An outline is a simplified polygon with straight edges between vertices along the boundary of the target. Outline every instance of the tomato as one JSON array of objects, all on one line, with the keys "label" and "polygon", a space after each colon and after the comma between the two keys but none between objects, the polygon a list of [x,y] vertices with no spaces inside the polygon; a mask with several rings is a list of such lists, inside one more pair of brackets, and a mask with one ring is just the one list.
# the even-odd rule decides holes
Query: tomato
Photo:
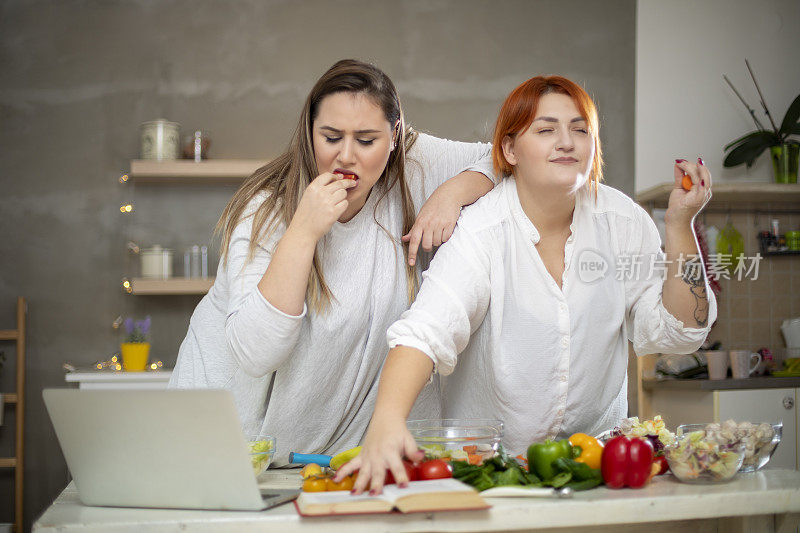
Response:
[{"label": "tomato", "polygon": [[354,484],[355,480],[354,476],[351,475],[346,477],[337,483],[331,478],[326,478],[326,487],[327,491],[348,491],[353,489]]},{"label": "tomato", "polygon": [[307,479],[303,482],[302,489],[305,492],[323,492],[327,490],[327,481],[325,477],[319,476],[312,476]]},{"label": "tomato", "polygon": [[688,191],[692,190],[693,183],[690,176],[686,174],[685,173],[682,179],[682,188]]},{"label": "tomato", "polygon": [[441,459],[436,459],[424,462],[419,465],[419,480],[427,480],[447,478],[452,477],[452,467],[445,461]]},{"label": "tomato", "polygon": [[657,463],[659,466],[659,471],[655,475],[660,475],[664,474],[669,471],[669,466],[665,457],[663,456],[658,456],[654,458],[654,463]]},{"label": "tomato", "polygon": [[[417,468],[411,462],[407,460],[403,460],[403,465],[406,471],[407,476],[409,481],[415,481],[419,479]],[[387,469],[384,485],[396,484],[392,471]]]}]

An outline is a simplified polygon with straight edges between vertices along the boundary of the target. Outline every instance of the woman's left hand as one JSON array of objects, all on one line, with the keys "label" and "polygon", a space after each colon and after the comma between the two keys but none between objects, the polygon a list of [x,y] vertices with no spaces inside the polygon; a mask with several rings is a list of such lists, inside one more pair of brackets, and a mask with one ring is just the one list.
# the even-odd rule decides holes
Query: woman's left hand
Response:
[{"label": "woman's left hand", "polygon": [[[695,164],[682,159],[677,159],[674,168],[675,184],[668,201],[668,208],[665,214],[665,224],[691,224],[694,218],[711,198],[711,176],[702,159],[698,158]],[[692,185],[691,190],[686,190],[682,185],[684,174],[691,179]]]},{"label": "woman's left hand", "polygon": [[412,266],[416,263],[417,255],[420,243],[424,251],[429,251],[447,241],[452,235],[461,211],[461,204],[451,196],[444,194],[438,188],[423,205],[410,232],[402,237],[402,241],[409,243],[408,263]]}]

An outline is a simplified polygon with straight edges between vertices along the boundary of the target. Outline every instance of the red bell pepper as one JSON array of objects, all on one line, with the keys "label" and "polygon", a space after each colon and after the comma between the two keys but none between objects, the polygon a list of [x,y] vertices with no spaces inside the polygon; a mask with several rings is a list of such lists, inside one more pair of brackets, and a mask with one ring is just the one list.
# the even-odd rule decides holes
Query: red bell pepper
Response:
[{"label": "red bell pepper", "polygon": [[633,488],[640,488],[645,486],[651,478],[652,467],[654,458],[654,450],[652,445],[647,439],[618,436],[608,441],[603,450],[601,462],[601,471],[604,482],[610,488],[621,488],[627,486]]}]

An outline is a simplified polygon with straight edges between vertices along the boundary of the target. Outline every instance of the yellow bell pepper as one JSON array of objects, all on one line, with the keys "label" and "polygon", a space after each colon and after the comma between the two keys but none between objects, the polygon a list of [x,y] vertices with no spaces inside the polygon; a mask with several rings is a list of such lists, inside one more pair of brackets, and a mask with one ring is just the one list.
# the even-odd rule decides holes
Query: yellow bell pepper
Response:
[{"label": "yellow bell pepper", "polygon": [[585,464],[593,469],[601,469],[601,460],[603,449],[603,444],[597,439],[585,433],[576,433],[569,437],[570,444],[574,447],[579,447],[581,451],[580,455],[575,457],[575,461]]}]

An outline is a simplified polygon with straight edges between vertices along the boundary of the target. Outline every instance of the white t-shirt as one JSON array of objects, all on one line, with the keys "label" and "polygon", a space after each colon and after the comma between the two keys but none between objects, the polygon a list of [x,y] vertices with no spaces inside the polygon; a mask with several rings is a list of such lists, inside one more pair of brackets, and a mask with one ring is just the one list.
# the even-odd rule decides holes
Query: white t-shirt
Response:
[{"label": "white t-shirt", "polygon": [[[549,438],[564,438],[577,431],[595,434],[615,426],[627,413],[626,371],[628,359],[627,340],[631,339],[637,355],[659,352],[691,353],[700,347],[716,317],[716,302],[709,287],[705,286],[710,302],[708,328],[687,328],[664,308],[661,301],[663,276],[647,276],[650,258],[663,259],[659,236],[651,217],[628,197],[614,189],[600,184],[596,204],[594,194],[584,188],[577,195],[571,230],[565,249],[565,268],[560,289],[546,269],[535,246],[540,234],[522,210],[514,178],[507,178],[474,205],[464,209],[452,238],[439,249],[424,277],[416,302],[387,332],[389,346],[405,345],[420,349],[433,360],[441,379],[444,418],[495,418],[505,421],[504,443],[512,454],[525,453],[529,444]],[[628,280],[627,258],[639,256],[642,274]]]},{"label": "white t-shirt", "polygon": [[[215,283],[193,312],[169,386],[187,388],[203,387],[231,389],[246,434],[267,434],[277,437],[275,465],[286,465],[289,452],[333,454],[359,445],[372,414],[380,371],[388,351],[385,342],[386,329],[408,308],[407,279],[400,239],[402,232],[402,210],[398,185],[374,208],[383,191],[376,185],[360,212],[347,223],[336,223],[320,243],[322,270],[335,299],[325,315],[306,311],[299,316],[290,316],[274,308],[256,288],[286,227],[282,226],[257,247],[253,261],[246,263],[253,218],[247,215],[234,229],[228,251],[228,265],[220,262]],[[421,134],[407,154],[406,176],[416,211],[440,184],[464,170],[476,170],[493,178],[490,145],[455,142]],[[437,382],[425,390],[415,406],[414,417],[437,417],[441,414]],[[261,196],[252,201],[247,212],[251,214],[265,197]],[[375,221],[375,216],[395,238],[393,242]]]}]

